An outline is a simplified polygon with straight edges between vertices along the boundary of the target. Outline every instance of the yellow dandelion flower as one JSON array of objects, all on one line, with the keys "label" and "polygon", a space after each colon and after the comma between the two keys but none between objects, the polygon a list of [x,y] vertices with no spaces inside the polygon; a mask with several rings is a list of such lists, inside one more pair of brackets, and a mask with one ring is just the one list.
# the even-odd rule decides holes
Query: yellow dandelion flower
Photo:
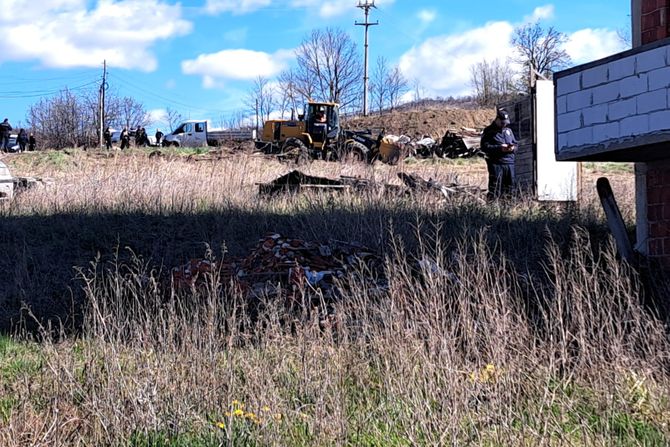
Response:
[{"label": "yellow dandelion flower", "polygon": [[235,409],[232,414],[233,414],[233,416],[243,417],[245,413],[244,412],[243,410],[238,408],[239,409]]},{"label": "yellow dandelion flower", "polygon": [[263,406],[261,409],[261,411],[265,412],[269,412],[270,411],[270,407],[268,406]]},{"label": "yellow dandelion flower", "polygon": [[225,426],[225,422],[221,421],[219,422],[217,422],[216,426],[221,429],[225,429],[226,425]]},{"label": "yellow dandelion flower", "polygon": [[224,416],[228,418],[232,416],[233,415],[229,412],[225,412],[224,415]]},{"label": "yellow dandelion flower", "polygon": [[495,372],[496,369],[494,365],[492,364],[487,364],[485,368],[486,371],[491,373]]},{"label": "yellow dandelion flower", "polygon": [[232,401],[231,404],[231,405],[235,406],[239,406],[240,405],[240,401],[239,401],[236,399]]}]

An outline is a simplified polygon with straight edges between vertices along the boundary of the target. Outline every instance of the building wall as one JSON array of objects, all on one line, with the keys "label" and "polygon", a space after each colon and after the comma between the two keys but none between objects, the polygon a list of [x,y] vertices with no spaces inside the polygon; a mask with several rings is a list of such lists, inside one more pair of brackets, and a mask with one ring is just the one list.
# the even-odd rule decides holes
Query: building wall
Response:
[{"label": "building wall", "polygon": [[670,136],[670,43],[660,43],[650,49],[626,52],[621,55],[569,70],[556,75],[557,155],[558,160],[569,160],[581,156],[596,156],[603,153],[606,159],[613,150],[628,149],[667,140]]},{"label": "building wall", "polygon": [[640,6],[640,29],[641,35],[640,41],[642,45],[660,40],[670,36],[670,30],[668,21],[670,10],[670,0],[642,0]]},{"label": "building wall", "polygon": [[[670,271],[670,156],[666,160],[637,164],[636,171],[642,173],[637,182],[637,224],[638,248],[651,258],[656,260]],[[639,36],[633,36],[634,43],[643,45],[663,39],[670,36],[670,0],[633,0],[632,5],[632,12],[633,30],[639,29]],[[665,113],[670,115],[670,110],[666,109]],[[670,153],[670,143],[666,148]]]}]

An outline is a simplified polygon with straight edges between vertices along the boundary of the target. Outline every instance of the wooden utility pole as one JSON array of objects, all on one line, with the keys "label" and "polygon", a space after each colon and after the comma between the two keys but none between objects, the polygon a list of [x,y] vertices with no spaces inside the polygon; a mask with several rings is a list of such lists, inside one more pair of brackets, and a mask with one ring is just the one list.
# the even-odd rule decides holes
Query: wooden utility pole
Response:
[{"label": "wooden utility pole", "polygon": [[103,74],[99,92],[99,101],[100,107],[99,114],[100,112],[99,121],[100,125],[99,134],[100,148],[104,147],[104,125],[105,97],[105,93],[107,88],[106,75],[106,59],[103,62]]},{"label": "wooden utility pole", "polygon": [[371,8],[376,8],[374,0],[359,0],[357,7],[364,10],[365,18],[365,23],[355,22],[356,25],[365,27],[364,52],[364,76],[363,81],[364,85],[363,92],[363,115],[367,117],[368,111],[367,101],[368,93],[368,29],[370,26],[379,25],[378,21],[373,23],[369,22],[369,13]]}]

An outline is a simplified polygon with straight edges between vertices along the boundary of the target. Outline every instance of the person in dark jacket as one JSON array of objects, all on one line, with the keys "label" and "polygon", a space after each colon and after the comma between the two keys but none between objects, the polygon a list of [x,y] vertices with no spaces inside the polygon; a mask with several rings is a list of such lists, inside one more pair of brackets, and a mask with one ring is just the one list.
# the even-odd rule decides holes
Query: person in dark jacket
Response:
[{"label": "person in dark jacket", "polygon": [[9,122],[7,117],[0,125],[0,146],[3,152],[7,152],[9,148],[9,144],[10,132],[12,131],[12,127]]},{"label": "person in dark jacket", "polygon": [[27,132],[23,128],[19,130],[19,132],[17,136],[17,142],[19,146],[19,152],[24,152],[26,151],[26,147],[29,142],[29,140]]},{"label": "person in dark jacket", "polygon": [[517,141],[511,128],[509,127],[510,121],[508,113],[504,110],[499,110],[495,119],[484,131],[481,140],[481,150],[485,153],[488,171],[488,187],[487,198],[492,199],[498,198],[502,196],[509,196],[513,191],[515,184],[515,154],[517,147]]},{"label": "person in dark jacket", "polygon": [[107,151],[108,149],[109,151],[112,147],[112,137],[111,132],[109,127],[107,127],[104,131],[103,135]]},{"label": "person in dark jacket", "polygon": [[28,150],[30,151],[34,151],[36,148],[36,139],[33,133],[31,133],[29,137],[29,141]]},{"label": "person in dark jacket", "polygon": [[162,133],[160,129],[157,129],[155,135],[155,142],[156,146],[161,146],[162,142],[162,140],[164,136],[163,131]]},{"label": "person in dark jacket", "polygon": [[121,150],[129,148],[130,144],[130,136],[128,130],[124,127],[120,135],[121,146],[120,147]]}]

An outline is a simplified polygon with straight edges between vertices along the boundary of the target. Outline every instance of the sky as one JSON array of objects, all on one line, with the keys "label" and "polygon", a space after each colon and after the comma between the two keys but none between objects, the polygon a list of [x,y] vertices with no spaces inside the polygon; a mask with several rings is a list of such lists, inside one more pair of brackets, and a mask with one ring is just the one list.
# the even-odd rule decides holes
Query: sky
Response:
[{"label": "sky", "polygon": [[[354,25],[364,20],[363,11],[357,7],[359,0],[101,0],[0,0],[0,115],[9,119],[14,128],[25,124],[29,107],[67,88],[73,92],[98,91],[106,60],[108,89],[118,96],[131,96],[143,104],[152,117],[152,128],[166,126],[165,109],[172,109],[187,118],[223,123],[231,116],[247,112],[244,101],[258,75],[272,79],[295,64],[294,51],[313,29],[342,28],[359,46],[362,55],[364,27]],[[484,60],[504,59],[514,53],[511,43],[514,27],[537,20],[544,28],[552,27],[569,37],[565,46],[574,66],[626,50],[624,35],[630,34],[630,0],[539,1],[535,0],[480,1],[444,0],[376,0],[369,19],[380,24],[369,28],[369,50],[370,70],[379,56],[385,57],[392,66],[397,64],[413,89],[411,94],[426,97],[462,96],[471,93],[470,66]]]}]

